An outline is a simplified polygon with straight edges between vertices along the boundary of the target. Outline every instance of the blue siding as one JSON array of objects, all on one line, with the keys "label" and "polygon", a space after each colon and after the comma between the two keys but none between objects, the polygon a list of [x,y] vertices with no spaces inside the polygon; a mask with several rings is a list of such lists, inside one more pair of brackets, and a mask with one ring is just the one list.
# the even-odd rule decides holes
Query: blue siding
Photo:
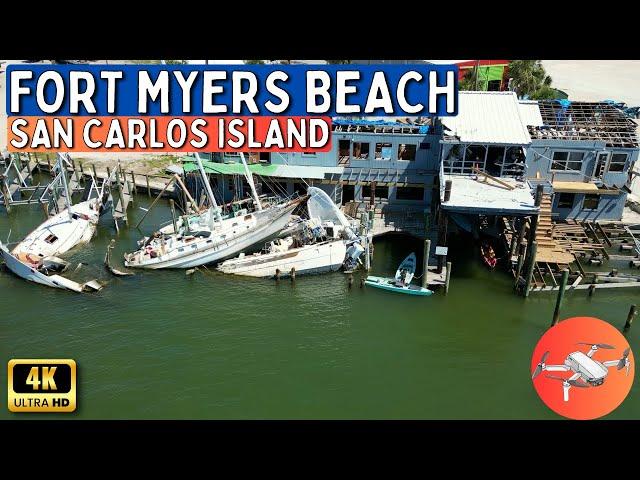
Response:
[{"label": "blue siding", "polygon": [[601,221],[608,220],[621,220],[627,194],[622,192],[620,195],[600,195],[599,205],[597,210],[587,210],[583,209],[584,194],[575,194],[574,204],[572,208],[558,208],[557,206],[560,194],[556,193],[553,200],[553,212],[559,214],[553,220],[564,220],[568,219],[596,221],[597,220]]},{"label": "blue siding", "polygon": [[[624,170],[619,172],[605,170],[601,180],[604,185],[610,188],[616,187],[620,188],[627,184],[629,172],[638,158],[639,149],[611,148],[601,141],[548,140],[533,140],[531,145],[528,149],[526,159],[528,178],[550,181],[589,182],[594,180],[598,181],[598,173],[597,158],[598,152],[624,153],[628,155]],[[576,194],[574,203],[572,208],[557,208],[559,194],[555,194],[552,206],[558,220],[572,219],[581,220],[621,220],[627,194],[622,192],[618,195],[601,195],[597,211],[583,209],[584,194]],[[562,151],[578,151],[584,153],[581,171],[564,171],[552,170],[553,153]]]}]

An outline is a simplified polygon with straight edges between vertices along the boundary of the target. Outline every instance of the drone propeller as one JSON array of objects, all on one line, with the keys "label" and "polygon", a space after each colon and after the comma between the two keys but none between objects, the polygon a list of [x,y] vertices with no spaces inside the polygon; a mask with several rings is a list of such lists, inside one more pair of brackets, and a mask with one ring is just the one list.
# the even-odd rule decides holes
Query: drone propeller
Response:
[{"label": "drone propeller", "polygon": [[567,379],[560,377],[551,375],[547,375],[546,377],[552,379],[558,380],[563,382],[574,387],[585,388],[587,388],[589,385],[583,382],[577,380]]},{"label": "drone propeller", "polygon": [[[623,355],[617,365],[617,370],[620,370],[626,366],[628,367],[629,362],[628,358],[627,358],[630,352],[630,348],[628,348],[624,350]],[[627,372],[628,374],[628,370],[627,368]]]},{"label": "drone propeller", "polygon": [[616,347],[609,344],[597,343],[579,342],[576,344],[583,345],[587,345],[594,346],[600,349],[615,349]]},{"label": "drone propeller", "polygon": [[550,352],[548,351],[542,355],[540,362],[537,365],[532,376],[532,380],[534,379],[542,372],[544,364]]}]

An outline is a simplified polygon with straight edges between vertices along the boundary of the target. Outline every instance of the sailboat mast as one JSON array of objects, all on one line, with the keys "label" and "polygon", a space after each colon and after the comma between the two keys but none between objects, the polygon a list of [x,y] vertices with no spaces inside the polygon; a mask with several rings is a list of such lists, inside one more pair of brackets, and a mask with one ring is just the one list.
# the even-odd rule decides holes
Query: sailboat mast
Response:
[{"label": "sailboat mast", "polygon": [[257,193],[253,179],[252,175],[245,160],[244,153],[240,153],[242,163],[243,163],[245,171],[245,175],[250,186],[253,198],[257,208],[260,212],[262,210],[262,206]]},{"label": "sailboat mast", "polygon": [[206,174],[201,160],[199,154],[195,151],[195,156],[198,167],[202,178],[210,205],[213,210],[214,215],[216,220],[221,221],[221,217],[218,205],[216,201],[208,179]]},{"label": "sailboat mast", "polygon": [[71,194],[69,190],[67,177],[66,174],[66,157],[68,157],[68,154],[58,154],[59,158],[58,164],[59,164],[60,173],[62,181],[65,194],[65,201],[69,218],[72,219],[71,204]]}]

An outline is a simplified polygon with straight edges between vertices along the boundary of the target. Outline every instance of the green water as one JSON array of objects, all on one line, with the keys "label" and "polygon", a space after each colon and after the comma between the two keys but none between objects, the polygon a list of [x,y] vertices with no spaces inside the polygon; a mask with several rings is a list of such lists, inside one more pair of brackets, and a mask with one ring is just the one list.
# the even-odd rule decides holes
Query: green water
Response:
[{"label": "green water", "polygon": [[[512,294],[512,280],[502,271],[489,272],[474,255],[466,238],[451,243],[452,277],[449,296],[410,297],[372,289],[348,288],[346,276],[340,273],[298,278],[297,282],[237,278],[212,272],[185,276],[184,271],[142,272],[133,278],[112,278],[100,265],[109,239],[118,238],[114,258],[134,249],[141,232],[131,228],[117,235],[112,224],[104,219],[93,242],[70,257],[74,262],[88,262],[73,277],[82,280],[96,278],[110,282],[104,290],[94,294],[73,294],[28,283],[0,270],[0,303],[3,312],[0,327],[0,358],[74,358],[79,368],[79,405],[76,413],[57,417],[120,419],[336,418],[341,419],[534,419],[559,418],[539,401],[529,376],[530,353],[550,322],[555,298],[552,294],[534,294],[527,300]],[[593,315],[622,327],[630,304],[638,301],[639,290],[600,290],[590,299],[584,291],[567,293],[562,316]],[[372,275],[390,275],[411,250],[421,252],[421,243],[398,236],[376,241]],[[10,215],[0,211],[0,238],[18,241],[44,219],[36,206],[16,208]],[[609,418],[640,418],[640,388],[637,381],[626,401]],[[168,217],[168,206],[163,202],[140,227],[145,234]],[[130,216],[134,225],[151,201],[140,195]],[[0,418],[35,418],[33,414],[10,414],[6,408],[6,395],[1,395]],[[640,325],[635,325],[627,336],[633,349],[638,350]],[[0,383],[6,386],[6,370],[3,366]]]}]

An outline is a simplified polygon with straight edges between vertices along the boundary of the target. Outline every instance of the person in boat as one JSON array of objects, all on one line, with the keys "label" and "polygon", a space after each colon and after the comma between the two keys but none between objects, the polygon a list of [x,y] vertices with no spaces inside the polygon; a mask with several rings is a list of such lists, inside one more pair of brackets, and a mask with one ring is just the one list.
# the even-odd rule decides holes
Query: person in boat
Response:
[{"label": "person in boat", "polygon": [[407,269],[401,269],[400,273],[400,277],[398,283],[397,281],[397,286],[401,286],[402,287],[406,286]]}]

